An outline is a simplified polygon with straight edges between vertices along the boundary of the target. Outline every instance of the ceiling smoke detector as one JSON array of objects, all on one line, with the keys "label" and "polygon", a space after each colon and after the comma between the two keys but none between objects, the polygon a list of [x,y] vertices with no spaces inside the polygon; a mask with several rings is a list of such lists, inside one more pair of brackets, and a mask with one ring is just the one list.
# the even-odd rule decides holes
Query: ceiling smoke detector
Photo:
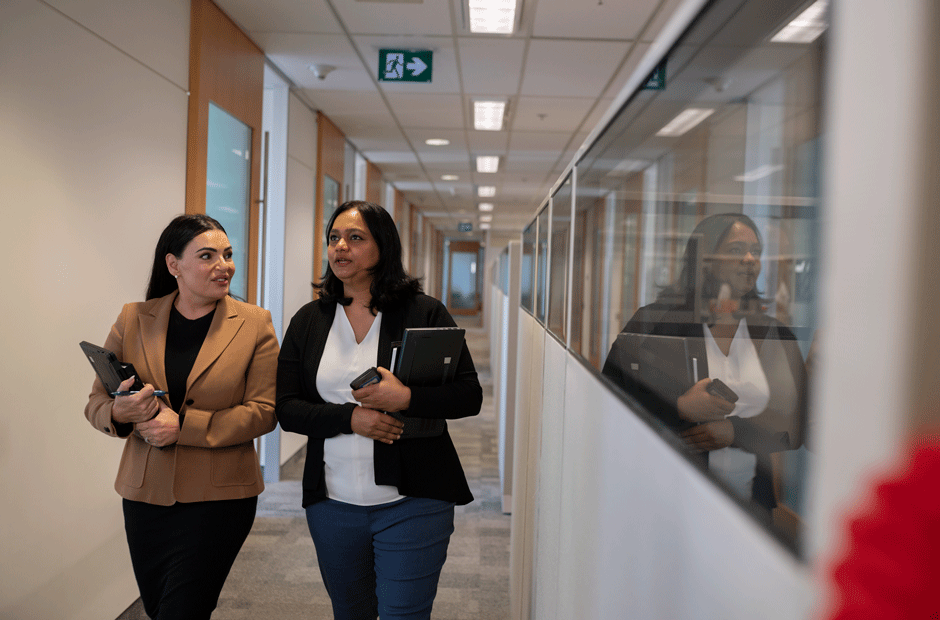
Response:
[{"label": "ceiling smoke detector", "polygon": [[309,69],[314,73],[319,80],[325,80],[328,74],[335,70],[337,68],[335,66],[324,64],[313,64],[315,65],[310,65]]}]

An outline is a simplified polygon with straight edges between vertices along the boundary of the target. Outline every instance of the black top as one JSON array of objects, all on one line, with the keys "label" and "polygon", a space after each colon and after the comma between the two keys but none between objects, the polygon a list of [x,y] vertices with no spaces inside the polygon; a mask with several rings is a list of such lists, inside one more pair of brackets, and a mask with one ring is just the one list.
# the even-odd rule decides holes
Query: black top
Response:
[{"label": "black top", "polygon": [[166,389],[168,393],[172,409],[178,412],[183,408],[188,378],[211,325],[215,310],[200,318],[191,320],[180,314],[174,305],[171,310],[168,324],[164,364],[167,381]]},{"label": "black top", "polygon": [[[326,438],[352,433],[351,418],[356,403],[333,404],[325,402],[316,389],[317,370],[336,313],[336,303],[316,300],[302,307],[293,317],[284,337],[278,361],[276,414],[283,429],[309,436],[303,478],[303,507],[327,498],[323,457],[323,443]],[[450,501],[462,505],[473,499],[452,440],[445,427],[443,434],[429,438],[402,439],[391,445],[373,441],[376,484],[396,486],[401,495]],[[479,414],[482,403],[482,389],[465,342],[453,382],[442,386],[412,388],[411,405],[404,415],[423,418],[455,419]],[[455,323],[440,301],[419,293],[398,306],[383,310],[376,365],[386,368],[390,366],[392,342],[401,341],[405,327],[455,327]]]}]

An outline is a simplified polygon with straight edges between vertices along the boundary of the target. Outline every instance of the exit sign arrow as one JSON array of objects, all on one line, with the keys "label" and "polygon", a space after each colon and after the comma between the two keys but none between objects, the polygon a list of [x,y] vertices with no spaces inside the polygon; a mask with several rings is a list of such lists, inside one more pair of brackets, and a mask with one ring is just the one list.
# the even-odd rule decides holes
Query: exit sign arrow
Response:
[{"label": "exit sign arrow", "polygon": [[406,65],[406,68],[412,71],[412,76],[415,77],[419,76],[426,68],[427,70],[427,65],[419,57],[415,57],[412,61]]},{"label": "exit sign arrow", "polygon": [[380,49],[379,54],[378,81],[391,82],[432,82],[432,58],[433,52],[429,50],[404,50]]}]

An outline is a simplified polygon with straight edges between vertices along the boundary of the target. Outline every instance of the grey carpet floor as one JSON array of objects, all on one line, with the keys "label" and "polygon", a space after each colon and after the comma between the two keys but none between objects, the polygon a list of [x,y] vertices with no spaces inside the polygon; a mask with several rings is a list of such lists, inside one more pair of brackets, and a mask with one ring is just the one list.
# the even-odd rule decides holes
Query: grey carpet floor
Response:
[{"label": "grey carpet floor", "polygon": [[[432,614],[434,620],[503,620],[509,618],[509,552],[510,516],[501,512],[501,494],[499,482],[497,422],[493,405],[489,358],[488,335],[468,320],[458,319],[458,323],[467,328],[467,340],[484,389],[484,403],[480,416],[449,422],[448,426],[475,497],[474,503],[456,508],[455,525]],[[280,482],[269,484],[259,499],[259,507],[252,531],[237,559],[224,588],[212,620],[267,620],[330,619],[332,614],[328,597],[323,586],[301,504],[300,483],[304,454],[302,449],[282,466]],[[117,620],[147,620],[138,601]]]}]

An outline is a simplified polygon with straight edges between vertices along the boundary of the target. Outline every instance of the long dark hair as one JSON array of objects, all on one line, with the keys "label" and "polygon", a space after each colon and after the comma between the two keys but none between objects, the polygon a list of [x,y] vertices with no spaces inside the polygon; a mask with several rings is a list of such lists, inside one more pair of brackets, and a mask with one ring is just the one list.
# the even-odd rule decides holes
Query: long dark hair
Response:
[{"label": "long dark hair", "polygon": [[[716,253],[721,244],[730,232],[735,223],[741,223],[753,231],[762,248],[763,244],[760,233],[752,219],[741,213],[723,213],[709,216],[700,221],[691,234],[683,256],[682,270],[676,282],[662,291],[657,299],[658,303],[666,302],[681,305],[691,309],[694,305],[696,292],[696,278],[699,273],[699,260]],[[701,298],[705,300],[717,298],[722,284],[709,270],[702,270]],[[761,299],[756,287],[742,296],[741,303]]]},{"label": "long dark hair", "polygon": [[[370,288],[371,299],[369,307],[373,312],[381,311],[398,304],[407,298],[422,292],[420,281],[406,273],[402,261],[402,246],[397,228],[390,214],[382,207],[374,203],[363,201],[347,201],[338,207],[330,219],[325,229],[325,240],[328,245],[330,233],[338,216],[347,210],[356,209],[362,217],[378,247],[379,253],[378,263],[370,270],[373,278]],[[345,296],[343,283],[333,273],[328,263],[321,282],[313,284],[321,300],[348,305],[352,302],[351,298]]]},{"label": "long dark hair", "polygon": [[178,258],[182,257],[185,247],[197,236],[209,230],[219,230],[225,233],[224,229],[220,223],[212,217],[202,214],[179,215],[171,221],[163,231],[158,241],[154,254],[154,259],[146,295],[147,300],[162,297],[171,293],[178,288],[177,280],[170,274],[166,264],[166,255],[171,253]]}]

